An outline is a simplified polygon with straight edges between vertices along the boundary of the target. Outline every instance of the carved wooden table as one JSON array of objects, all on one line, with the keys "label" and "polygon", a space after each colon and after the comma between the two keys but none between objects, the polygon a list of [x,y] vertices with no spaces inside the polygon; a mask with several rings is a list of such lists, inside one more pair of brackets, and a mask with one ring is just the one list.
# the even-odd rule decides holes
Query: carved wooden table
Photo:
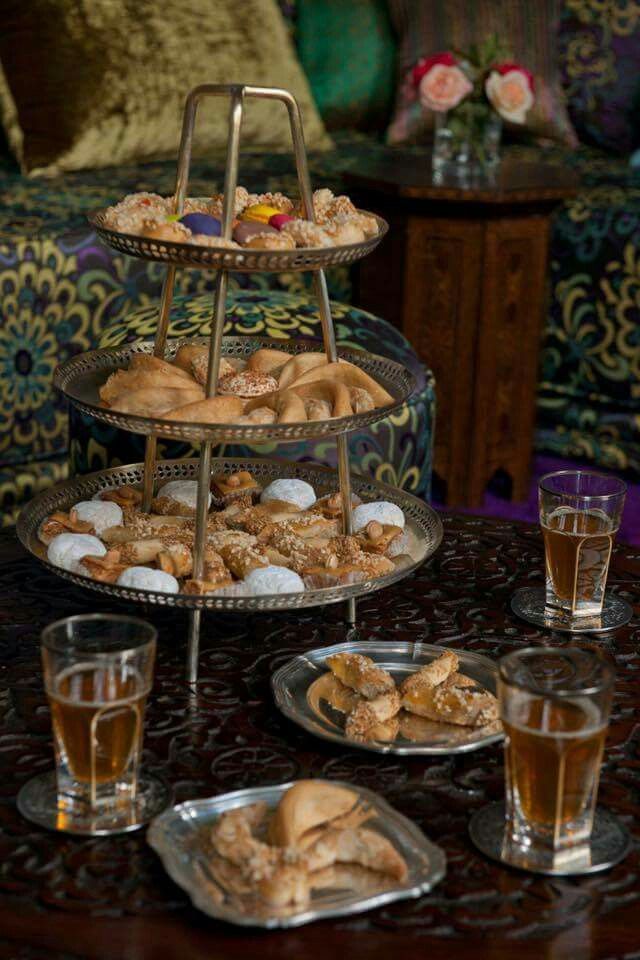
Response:
[{"label": "carved wooden table", "polygon": [[349,191],[363,208],[376,210],[390,222],[389,235],[377,251],[358,265],[356,303],[397,325],[436,374],[438,405],[438,425],[435,442],[435,471],[446,483],[446,503],[455,506],[478,506],[487,483],[499,467],[511,475],[513,499],[527,499],[534,425],[539,341],[545,311],[550,214],[563,199],[576,193],[575,177],[562,167],[504,161],[492,177],[481,177],[464,184],[455,177],[435,179],[427,162],[401,155],[373,161],[345,175]]},{"label": "carved wooden table", "polygon": [[[284,932],[254,932],[213,922],[193,909],[180,889],[168,879],[141,832],[113,839],[73,839],[36,828],[18,816],[14,798],[25,779],[52,766],[50,719],[43,691],[39,654],[39,630],[55,618],[90,610],[129,609],[65,584],[27,556],[9,531],[0,535],[0,960],[255,960],[324,960],[328,956],[375,960],[396,956],[454,960],[461,957],[535,960],[599,958],[603,960],[631,960],[640,956],[640,852],[637,842],[627,859],[607,874],[576,880],[547,879],[517,872],[482,859],[467,839],[467,824],[472,811],[503,794],[502,750],[499,744],[458,758],[395,758],[342,749],[308,735],[284,719],[272,704],[268,682],[272,669],[307,648],[343,639],[338,606],[307,614],[237,618],[206,615],[201,676],[194,699],[182,678],[186,625],[182,612],[148,612],[160,630],[157,670],[145,729],[145,759],[149,768],[172,781],[177,801],[310,775],[348,780],[376,789],[447,850],[448,874],[431,895],[343,920],[323,922]],[[433,562],[399,585],[358,602],[362,638],[418,639],[476,650],[497,657],[516,646],[550,640],[549,636],[514,619],[507,606],[514,588],[542,580],[542,544],[537,530],[529,525],[451,516],[445,518],[445,539]],[[613,637],[597,641],[615,656],[618,666],[617,693],[599,798],[640,838],[640,628],[636,618]],[[611,587],[640,608],[640,551],[617,546],[612,564]]]}]

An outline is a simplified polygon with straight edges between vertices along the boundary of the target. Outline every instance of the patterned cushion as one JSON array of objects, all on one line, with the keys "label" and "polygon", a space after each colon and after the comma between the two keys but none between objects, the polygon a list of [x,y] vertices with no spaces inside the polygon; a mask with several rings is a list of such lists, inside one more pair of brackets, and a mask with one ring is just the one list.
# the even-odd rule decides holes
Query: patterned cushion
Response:
[{"label": "patterned cushion", "polygon": [[388,121],[393,95],[396,45],[385,0],[352,0],[347,5],[341,0],[298,0],[296,34],[298,53],[321,116],[329,130],[344,129],[374,130],[382,132]]},{"label": "patterned cushion", "polygon": [[559,37],[560,64],[568,100],[569,112],[576,132],[582,141],[619,153],[628,153],[640,144],[640,122],[637,117],[640,106],[640,1],[634,0],[625,2],[604,3],[600,0],[564,0],[561,15]]},{"label": "patterned cushion", "polygon": [[[377,352],[404,364],[414,373],[419,387],[410,402],[396,414],[349,436],[349,444],[353,469],[406,489],[420,496],[428,497],[430,490],[435,397],[433,378],[418,360],[409,343],[395,328],[373,315],[343,304],[331,303],[337,339],[340,344]],[[268,336],[285,339],[295,335],[321,337],[318,311],[305,295],[240,291],[233,295],[224,329],[227,334]],[[70,419],[72,472],[82,472],[143,459],[144,439],[114,429],[72,409]],[[219,455],[238,456],[269,455],[295,460],[311,460],[335,467],[335,442],[330,439],[310,443],[288,444],[263,444],[256,448],[232,444],[220,445]],[[211,296],[196,297],[178,297],[172,312],[170,336],[210,334]],[[135,311],[121,325],[106,332],[100,344],[109,346],[152,337],[157,319],[157,307]],[[188,446],[168,442],[161,444],[162,455],[170,457],[194,455]]]},{"label": "patterned cushion", "polygon": [[561,0],[474,0],[473,4],[467,0],[389,0],[392,19],[399,36],[398,85],[395,114],[388,131],[389,143],[396,143],[423,139],[433,130],[433,113],[422,111],[419,101],[410,100],[405,78],[420,57],[427,57],[442,51],[468,51],[472,45],[483,41],[492,34],[498,35],[510,52],[508,59],[521,64],[534,74],[536,86],[536,103],[527,118],[527,129],[538,136],[550,137],[569,144],[575,143],[575,136],[565,107],[556,54],[556,34]]}]

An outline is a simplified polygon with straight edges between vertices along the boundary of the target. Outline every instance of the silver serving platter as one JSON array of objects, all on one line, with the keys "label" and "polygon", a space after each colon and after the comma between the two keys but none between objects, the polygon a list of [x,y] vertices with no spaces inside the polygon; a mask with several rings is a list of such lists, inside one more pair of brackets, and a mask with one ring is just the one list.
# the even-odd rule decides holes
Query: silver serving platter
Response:
[{"label": "silver serving platter", "polygon": [[88,215],[89,222],[95,229],[100,239],[109,246],[127,255],[178,266],[205,269],[221,269],[236,272],[310,271],[324,269],[331,266],[353,263],[372,252],[388,231],[388,224],[380,217],[368,211],[358,211],[375,219],[378,224],[378,234],[359,243],[325,248],[299,248],[287,250],[259,250],[248,248],[231,248],[195,245],[190,243],[167,242],[142,236],[118,232],[105,225],[105,210],[97,210]]},{"label": "silver serving platter", "polygon": [[[23,546],[52,572],[78,585],[122,600],[191,609],[206,609],[228,611],[286,610],[324,605],[360,596],[381,589],[405,578],[433,554],[442,540],[443,531],[440,517],[427,503],[397,488],[352,474],[352,490],[365,500],[390,500],[404,511],[410,538],[409,553],[395,559],[396,569],[385,576],[359,583],[287,594],[246,597],[224,597],[213,594],[199,596],[163,593],[123,587],[66,571],[47,562],[45,546],[36,537],[41,521],[56,510],[67,510],[78,501],[91,499],[95,493],[125,484],[141,487],[145,466],[139,463],[105,470],[60,483],[34,498],[23,510],[18,520],[17,532]],[[214,462],[213,471],[227,473],[248,470],[264,485],[279,477],[295,477],[311,483],[319,497],[339,488],[336,470],[324,467],[275,459],[221,458]],[[156,480],[162,482],[178,479],[197,479],[198,459],[175,460],[156,463]]]},{"label": "silver serving platter", "polygon": [[[344,733],[344,716],[324,699],[323,692],[330,696],[330,689],[323,690],[320,684],[325,676],[331,677],[325,664],[327,657],[337,653],[358,653],[369,657],[391,674],[397,683],[442,654],[445,648],[420,642],[368,641],[354,641],[316,649],[296,657],[277,670],[270,679],[275,702],[284,715],[312,734],[347,747],[398,755],[445,755],[471,752],[501,740],[503,735],[499,722],[483,728],[471,728],[433,722],[407,714],[405,730],[417,738],[413,740],[401,733],[393,742],[373,741],[361,743],[348,739]],[[497,685],[497,666],[488,658],[479,654],[455,648],[460,664],[460,671],[476,680],[478,684],[495,694]]]},{"label": "silver serving platter", "polygon": [[[99,389],[113,372],[127,368],[132,354],[153,354],[153,341],[143,341],[132,344],[96,350],[81,354],[60,365],[55,372],[54,383],[81,411],[101,421],[134,433],[190,442],[212,441],[217,442],[290,442],[322,438],[365,427],[390,415],[406,402],[415,389],[415,380],[412,374],[400,364],[386,358],[354,349],[340,349],[339,356],[361,368],[383,386],[395,398],[392,404],[347,417],[298,423],[251,425],[180,423],[156,418],[123,413],[100,406]],[[245,336],[223,338],[222,356],[246,360],[256,350],[267,347],[293,355],[324,349],[318,341],[307,339],[283,340]],[[165,358],[171,361],[183,343],[208,345],[208,337],[174,339],[167,342]]]},{"label": "silver serving platter", "polygon": [[299,926],[316,920],[355,914],[399,900],[418,897],[430,891],[446,874],[446,859],[443,851],[425,837],[418,827],[391,807],[378,795],[368,789],[339,781],[330,781],[335,785],[344,786],[358,794],[362,802],[371,806],[379,815],[365,824],[368,828],[377,829],[389,839],[405,858],[409,873],[405,884],[386,877],[368,895],[345,889],[329,889],[314,892],[309,906],[303,910],[289,908],[274,912],[258,912],[253,905],[234,904],[208,868],[207,830],[224,811],[263,800],[274,809],[283,795],[294,783],[235,791],[216,797],[183,803],[167,810],[153,820],[147,834],[147,840],[159,856],[168,874],[190,897],[194,906],[209,916],[243,926],[256,926],[269,929]]}]

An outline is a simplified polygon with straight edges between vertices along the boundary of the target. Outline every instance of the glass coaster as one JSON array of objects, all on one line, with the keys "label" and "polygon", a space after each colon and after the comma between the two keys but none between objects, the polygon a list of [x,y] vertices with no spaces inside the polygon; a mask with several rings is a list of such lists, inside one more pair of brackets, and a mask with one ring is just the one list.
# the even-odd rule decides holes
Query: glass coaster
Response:
[{"label": "glass coaster", "polygon": [[474,845],[485,855],[504,864],[534,873],[555,876],[575,876],[589,874],[609,869],[621,861],[630,850],[630,838],[628,832],[618,818],[604,809],[596,809],[593,831],[590,842],[573,851],[564,854],[561,862],[546,863],[532,859],[530,853],[505,841],[505,802],[491,803],[474,813],[469,823],[469,834]]},{"label": "glass coaster", "polygon": [[144,773],[139,776],[137,797],[134,803],[121,809],[111,809],[99,814],[76,812],[71,813],[59,804],[55,771],[51,771],[32,778],[24,784],[18,794],[17,801],[18,810],[25,818],[45,828],[77,835],[98,836],[130,832],[141,828],[170,804],[172,799],[172,789],[158,778]]},{"label": "glass coaster", "polygon": [[511,598],[511,609],[520,618],[532,624],[551,630],[573,633],[601,633],[617,629],[627,624],[633,615],[633,609],[627,601],[613,593],[606,593],[601,616],[572,618],[561,611],[551,610],[545,606],[545,587],[524,587],[517,590]]}]

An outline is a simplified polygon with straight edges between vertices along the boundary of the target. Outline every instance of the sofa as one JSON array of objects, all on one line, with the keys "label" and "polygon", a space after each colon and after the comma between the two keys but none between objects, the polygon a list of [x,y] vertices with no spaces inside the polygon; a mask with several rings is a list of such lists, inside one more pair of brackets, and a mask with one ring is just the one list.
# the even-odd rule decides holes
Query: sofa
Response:
[{"label": "sofa", "polygon": [[[52,388],[53,371],[60,360],[98,345],[110,331],[125,325],[131,312],[158,303],[163,266],[132,259],[103,247],[86,220],[86,212],[139,189],[170,193],[174,187],[175,163],[165,162],[83,171],[48,179],[22,177],[7,150],[0,150],[0,391],[0,511],[4,523],[12,522],[22,505],[40,490],[66,475],[69,441],[66,404]],[[628,152],[635,144],[633,132],[621,152],[586,124],[583,141],[576,149],[536,144],[512,146],[515,156],[572,166],[580,176],[581,192],[558,211],[554,224],[549,267],[549,304],[540,360],[536,449],[581,459],[636,475],[640,469],[640,417],[638,410],[640,347],[640,171],[630,166]],[[361,157],[393,150],[410,151],[421,165],[429,162],[428,146],[387,147],[380,132],[367,123],[368,130],[333,129],[334,149],[309,155],[312,181],[340,191],[344,172],[357,167]],[[278,189],[295,192],[295,175],[289,154],[245,154],[242,159],[242,180],[257,190]],[[272,289],[303,295],[311,279],[303,274],[233,276],[233,289]],[[197,195],[221,190],[223,157],[214,156],[193,164],[190,191]],[[207,272],[179,271],[177,292],[187,299],[211,291],[214,277]],[[585,24],[576,22],[577,0],[564,0],[564,34],[558,46],[569,64],[573,30],[577,37]],[[351,301],[351,279],[347,268],[337,268],[328,275],[331,296],[342,303]],[[585,94],[574,69],[567,72],[569,106]],[[613,28],[597,42],[609,42],[608,60],[620,55],[620,36]],[[598,107],[606,115],[607,84],[597,85]],[[295,28],[295,12],[289,3],[285,12]],[[378,9],[383,0],[367,0]]]}]

